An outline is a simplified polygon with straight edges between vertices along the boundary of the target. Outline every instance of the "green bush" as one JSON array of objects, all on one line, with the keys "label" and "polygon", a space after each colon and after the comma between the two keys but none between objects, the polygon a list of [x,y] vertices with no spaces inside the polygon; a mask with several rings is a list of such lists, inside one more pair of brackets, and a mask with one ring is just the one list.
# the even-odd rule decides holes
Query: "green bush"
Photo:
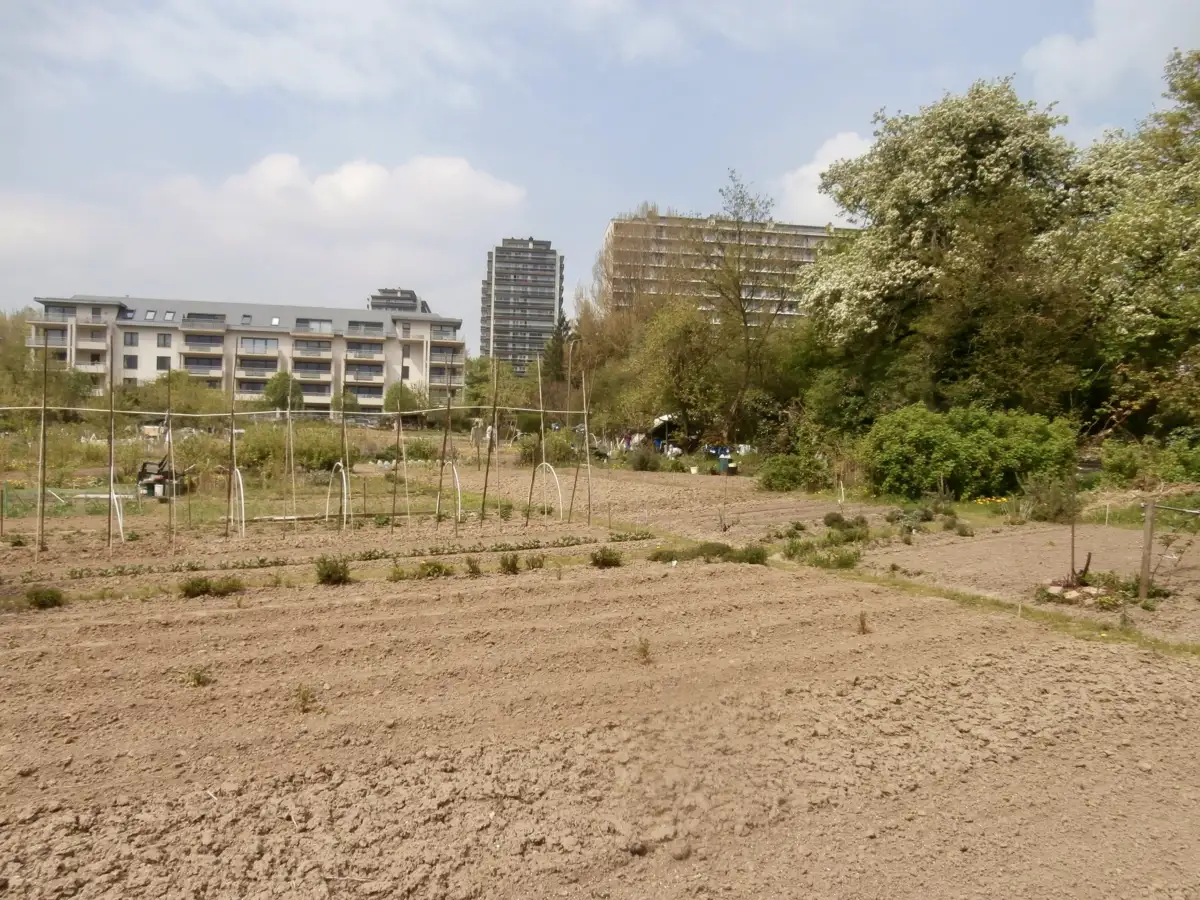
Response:
[{"label": "green bush", "polygon": [[479,578],[482,574],[482,569],[477,558],[472,556],[467,556],[464,561],[469,577],[474,578]]},{"label": "green bush", "polygon": [[338,556],[327,556],[323,555],[315,561],[317,583],[324,585],[342,585],[347,584],[351,581],[349,563],[346,558]]},{"label": "green bush", "polygon": [[449,577],[454,575],[454,570],[452,566],[436,560],[427,560],[420,563],[417,570],[416,577],[423,579]]},{"label": "green bush", "polygon": [[1075,431],[1064,421],[1051,421],[1041,416],[1015,412],[993,412],[976,407],[957,408],[945,413],[934,412],[921,405],[913,405],[878,418],[861,443],[860,452],[869,484],[877,494],[890,494],[916,499],[928,493],[947,494],[963,498],[1006,495],[1017,488],[1022,478],[1041,476],[1062,478],[1071,470],[1075,460]]},{"label": "green bush", "polygon": [[544,568],[546,559],[545,554],[537,553],[527,555],[525,561],[527,570],[539,570]]},{"label": "green bush", "polygon": [[1100,454],[1104,482],[1116,487],[1156,488],[1160,482],[1177,483],[1200,480],[1200,430],[1182,428],[1172,432],[1162,441],[1149,438],[1140,443],[1114,440],[1107,441],[1101,446]]},{"label": "green bush", "polygon": [[520,568],[520,559],[518,553],[505,553],[500,555],[499,560],[499,566],[501,573],[509,575],[515,575],[519,574]]},{"label": "green bush", "polygon": [[661,469],[662,461],[661,455],[655,452],[652,447],[642,446],[633,451],[628,458],[628,467],[634,471],[643,471],[656,472]]},{"label": "green bush", "polygon": [[60,607],[66,604],[62,591],[55,587],[30,587],[26,592],[25,598],[28,606],[33,609],[44,610]]},{"label": "green bush", "polygon": [[812,453],[771,456],[762,463],[758,473],[759,484],[765,490],[775,492],[807,491],[811,492],[823,490],[830,486],[830,477],[827,463]]},{"label": "green bush", "polygon": [[243,582],[235,576],[225,576],[214,579],[204,576],[194,576],[186,579],[180,583],[179,590],[181,597],[191,599],[203,596],[225,596],[245,590]]},{"label": "green bush", "polygon": [[652,552],[649,556],[650,561],[668,563],[676,561],[686,561],[702,559],[707,563],[718,561],[752,565],[767,565],[769,553],[766,545],[754,544],[738,549],[720,542],[707,542],[689,547],[679,548],[660,548]]},{"label": "green bush", "polygon": [[861,550],[845,547],[838,547],[816,552],[809,555],[805,561],[810,565],[820,568],[831,569],[851,569],[858,565],[861,559]]},{"label": "green bush", "polygon": [[[571,463],[575,458],[569,433],[546,431],[545,452],[546,462],[554,466]],[[542,462],[542,456],[539,434],[524,434],[518,442],[521,465],[531,465]]]},{"label": "green bush", "polygon": [[427,461],[439,459],[440,449],[431,440],[423,438],[407,439],[404,446],[404,457],[409,461]]},{"label": "green bush", "polygon": [[604,546],[597,549],[591,553],[591,564],[598,569],[620,567],[622,564],[622,556],[620,552],[614,548],[609,546]]},{"label": "green bush", "polygon": [[728,558],[730,562],[751,565],[767,566],[769,553],[767,547],[760,544],[751,544],[733,552]]}]

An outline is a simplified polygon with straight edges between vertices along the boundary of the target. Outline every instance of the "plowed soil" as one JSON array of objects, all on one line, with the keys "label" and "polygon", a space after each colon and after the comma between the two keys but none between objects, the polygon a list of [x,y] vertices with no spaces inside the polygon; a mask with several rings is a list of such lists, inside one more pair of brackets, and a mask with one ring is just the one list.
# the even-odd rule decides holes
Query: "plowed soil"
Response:
[{"label": "plowed soil", "polygon": [[[455,541],[444,525],[337,535],[315,532],[235,541],[181,540],[178,558],[286,557],[290,565],[248,570],[241,595],[185,601],[174,595],[177,574],[99,572],[67,582],[67,567],[111,565],[98,549],[54,547],[42,565],[70,591],[92,593],[61,609],[0,614],[0,896],[19,898],[518,898],[831,897],[835,898],[1124,897],[1200,898],[1200,770],[1194,760],[1200,717],[1200,668],[1194,659],[1067,637],[1028,620],[810,569],[641,561],[646,544],[621,543],[627,565],[603,571],[585,565],[591,545],[548,550],[547,568],[507,577],[495,571],[496,553],[479,552],[485,576],[388,583],[383,563],[360,563],[350,586],[318,587],[311,580],[313,554],[379,545],[391,550]],[[614,520],[745,543],[769,525],[820,515],[828,503],[767,500],[743,480],[623,475],[613,479]],[[960,585],[1019,593],[1036,574],[1018,549],[981,538],[943,541]],[[592,526],[493,524],[464,530],[458,543],[606,536],[600,495]],[[115,562],[164,565],[162,549],[127,544]],[[27,550],[5,550],[0,567],[9,586],[31,565]],[[726,487],[734,526],[722,532],[714,512]],[[925,559],[900,557],[906,566],[935,568],[932,535]],[[1031,546],[1059,539],[1030,528]]]}]

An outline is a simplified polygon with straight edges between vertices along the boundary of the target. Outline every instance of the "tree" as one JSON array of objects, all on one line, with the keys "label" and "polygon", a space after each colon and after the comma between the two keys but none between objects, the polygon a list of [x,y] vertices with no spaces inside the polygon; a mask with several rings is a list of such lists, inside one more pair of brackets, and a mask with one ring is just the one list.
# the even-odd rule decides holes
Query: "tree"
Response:
[{"label": "tree", "polygon": [[398,382],[388,387],[384,399],[384,412],[406,412],[428,408],[429,403],[427,394],[417,391],[405,384]]},{"label": "tree", "polygon": [[800,268],[783,252],[767,228],[772,221],[773,201],[767,196],[753,193],[733,169],[729,171],[729,183],[720,190],[722,210],[701,229],[696,251],[704,267],[704,300],[709,301],[729,357],[733,390],[729,392],[723,423],[725,441],[732,440],[740,422],[747,394],[763,374],[762,365],[773,330],[782,314],[796,301]]},{"label": "tree", "polygon": [[301,384],[289,371],[277,371],[266,383],[264,390],[264,403],[268,409],[280,410],[289,408],[289,392],[290,394],[290,408],[294,410],[302,409],[304,405],[304,397]]},{"label": "tree", "polygon": [[963,96],[950,95],[912,115],[876,115],[875,143],[865,156],[835,163],[823,174],[821,187],[862,230],[839,240],[820,257],[806,280],[808,308],[821,336],[833,350],[835,393],[858,396],[866,419],[917,400],[940,407],[972,402],[1051,413],[1073,407],[1090,375],[1092,311],[1085,295],[1054,272],[1052,237],[1066,218],[1075,153],[1073,147],[1055,131],[1065,120],[1019,99],[1008,80],[975,83]]},{"label": "tree", "polygon": [[545,346],[543,354],[543,377],[552,382],[563,382],[566,378],[566,347],[571,335],[571,327],[569,321],[564,314],[560,311],[555,327]]},{"label": "tree", "polygon": [[344,389],[335,394],[332,399],[331,408],[336,411],[343,411],[352,413],[361,411],[361,406],[357,397],[352,393]]}]

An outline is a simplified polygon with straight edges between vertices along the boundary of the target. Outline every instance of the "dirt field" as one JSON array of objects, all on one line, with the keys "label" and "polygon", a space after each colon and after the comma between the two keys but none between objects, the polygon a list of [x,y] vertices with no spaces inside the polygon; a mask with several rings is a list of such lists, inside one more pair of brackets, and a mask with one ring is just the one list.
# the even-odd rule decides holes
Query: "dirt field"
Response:
[{"label": "dirt field", "polygon": [[[74,599],[66,608],[0,614],[0,896],[19,898],[298,898],[1083,897],[1200,898],[1200,773],[1193,758],[1200,711],[1200,667],[1196,659],[1071,638],[1006,613],[985,613],[934,597],[796,567],[650,563],[639,559],[654,541],[619,542],[626,566],[597,571],[586,558],[606,537],[609,499],[615,525],[746,544],[776,525],[823,516],[827,501],[765,498],[747,480],[620,474],[595,479],[593,526],[515,522],[396,529],[261,534],[229,544],[209,535],[181,539],[174,562],[145,538],[109,559],[92,535],[56,536],[35,577],[63,586]],[[885,572],[894,560],[934,583],[1014,597],[1060,565],[1060,532],[1038,526],[961,539],[938,535],[870,552],[866,566]],[[476,544],[484,576],[388,582],[389,561],[356,561],[352,585],[317,587],[311,559],[322,552],[433,551],[462,571],[463,548]],[[187,559],[210,568],[237,559],[247,590],[224,598],[179,600],[172,565]],[[545,569],[501,576],[494,545],[549,543]],[[1116,558],[1139,545],[1136,532],[1084,529],[1086,547]],[[33,555],[25,548],[0,550],[5,587],[28,581]],[[513,497],[528,489],[528,473],[505,472],[501,490]],[[727,489],[730,529],[722,533],[713,509]]]}]

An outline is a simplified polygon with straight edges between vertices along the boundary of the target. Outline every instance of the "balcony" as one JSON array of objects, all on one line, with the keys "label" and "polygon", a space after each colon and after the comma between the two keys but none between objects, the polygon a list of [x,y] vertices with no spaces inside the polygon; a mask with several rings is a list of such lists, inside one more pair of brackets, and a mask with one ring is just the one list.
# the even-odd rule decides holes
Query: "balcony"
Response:
[{"label": "balcony", "polygon": [[255,380],[268,380],[278,372],[277,368],[268,369],[254,368],[249,368],[238,366],[235,370],[236,377],[240,379]]},{"label": "balcony", "polygon": [[236,352],[239,357],[270,358],[274,359],[278,357],[280,352],[277,345],[273,348],[261,346],[249,345],[239,343],[237,347]]},{"label": "balcony", "polygon": [[324,336],[332,339],[334,333],[331,326],[324,326],[299,324],[295,324],[289,328],[289,334],[298,335],[304,337],[314,335]]},{"label": "balcony", "polygon": [[76,363],[73,368],[77,371],[90,374],[96,374],[103,375],[107,374],[107,365],[104,363],[89,363]]},{"label": "balcony", "polygon": [[200,355],[224,356],[224,343],[192,342],[185,340],[183,349],[186,353]]},{"label": "balcony", "polygon": [[430,340],[431,344],[446,345],[462,345],[465,343],[460,340],[455,332],[437,332],[435,331],[430,333]]},{"label": "balcony", "polygon": [[348,360],[372,362],[383,362],[385,358],[383,351],[351,350],[347,350],[343,357]]},{"label": "balcony", "polygon": [[302,382],[332,384],[332,372],[293,371],[292,375],[298,380]]},{"label": "balcony", "polygon": [[222,379],[224,372],[222,367],[194,366],[189,365],[184,367],[188,375],[213,379]]},{"label": "balcony", "polygon": [[294,346],[292,350],[292,358],[297,359],[331,360],[333,356],[332,349],[319,350],[315,349],[308,349]]},{"label": "balcony", "polygon": [[77,325],[82,326],[86,325],[105,326],[109,324],[114,319],[110,318],[106,319],[103,315],[89,315],[78,314],[75,318]]},{"label": "balcony", "polygon": [[30,348],[40,348],[44,346],[51,348],[63,348],[69,346],[65,336],[34,337],[29,335],[26,340],[26,346]]},{"label": "balcony", "polygon": [[347,383],[370,384],[382,384],[385,377],[383,374],[373,374],[357,373],[350,368],[345,374],[345,380]]},{"label": "balcony", "polygon": [[235,400],[243,402],[257,402],[264,400],[264,393],[261,391],[236,390],[235,393]]},{"label": "balcony", "polygon": [[360,407],[382,407],[384,400],[384,396],[360,396],[350,395],[355,397]]},{"label": "balcony", "polygon": [[200,333],[224,333],[227,328],[227,323],[223,320],[196,319],[185,316],[181,322],[179,327],[183,332]]},{"label": "balcony", "polygon": [[348,326],[345,330],[344,334],[349,337],[361,337],[374,338],[382,340],[385,333],[382,328],[368,328],[361,326]]},{"label": "balcony", "polygon": [[465,361],[464,354],[449,354],[442,352],[431,352],[430,357],[430,362],[434,364],[447,365],[462,366]]},{"label": "balcony", "polygon": [[94,339],[89,335],[87,337],[77,333],[76,344],[78,348],[86,350],[108,350],[108,338]]},{"label": "balcony", "polygon": [[77,320],[74,314],[47,311],[43,309],[39,311],[34,311],[26,321],[30,323],[41,324],[39,323],[65,324]]}]

